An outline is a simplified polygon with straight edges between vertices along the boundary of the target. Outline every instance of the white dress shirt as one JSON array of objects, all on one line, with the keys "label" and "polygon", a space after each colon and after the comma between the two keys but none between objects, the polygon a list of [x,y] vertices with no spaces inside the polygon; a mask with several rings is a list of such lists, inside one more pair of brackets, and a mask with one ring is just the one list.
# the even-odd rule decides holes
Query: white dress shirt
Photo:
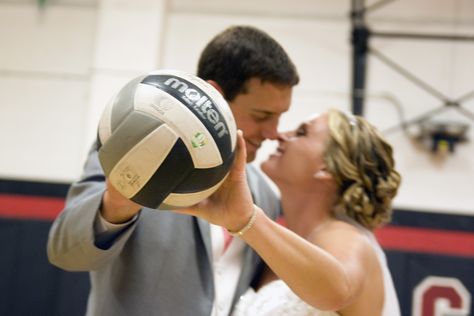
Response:
[{"label": "white dress shirt", "polygon": [[214,304],[211,316],[224,316],[228,315],[230,310],[240,274],[242,269],[243,252],[245,244],[240,238],[232,238],[232,240],[226,249],[224,249],[225,239],[224,231],[222,227],[216,225],[210,224],[213,261],[214,289],[215,289]]}]

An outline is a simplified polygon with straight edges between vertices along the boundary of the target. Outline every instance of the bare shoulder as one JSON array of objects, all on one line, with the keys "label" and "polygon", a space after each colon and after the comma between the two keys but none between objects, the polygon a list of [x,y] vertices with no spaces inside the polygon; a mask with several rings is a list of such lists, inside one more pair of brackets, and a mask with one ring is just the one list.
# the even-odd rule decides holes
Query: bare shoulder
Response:
[{"label": "bare shoulder", "polygon": [[346,222],[337,220],[333,220],[315,229],[311,235],[310,241],[324,250],[342,268],[350,289],[350,297],[347,301],[342,314],[367,315],[376,315],[373,302],[383,301],[383,283],[380,268],[375,251],[369,238],[368,232],[363,229]]},{"label": "bare shoulder", "polygon": [[332,220],[317,228],[308,236],[308,240],[330,253],[339,259],[344,261],[348,260],[351,261],[353,260],[365,262],[366,265],[373,259],[375,254],[367,235],[359,228],[346,222],[338,220]]},{"label": "bare shoulder", "polygon": [[308,239],[314,242],[323,242],[329,238],[334,241],[335,237],[337,240],[342,239],[346,241],[354,239],[359,239],[363,240],[367,238],[360,229],[355,226],[343,221],[335,219],[332,219],[325,223],[320,225],[313,230],[310,235]]}]

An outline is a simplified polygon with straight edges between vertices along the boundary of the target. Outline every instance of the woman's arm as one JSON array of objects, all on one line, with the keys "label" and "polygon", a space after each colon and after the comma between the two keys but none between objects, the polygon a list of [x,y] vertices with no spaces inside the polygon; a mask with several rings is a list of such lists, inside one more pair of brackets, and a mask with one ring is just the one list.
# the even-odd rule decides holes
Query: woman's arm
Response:
[{"label": "woman's arm", "polygon": [[254,225],[242,237],[262,258],[273,271],[301,298],[310,305],[322,310],[338,310],[350,304],[362,290],[366,273],[369,268],[370,248],[364,237],[357,232],[349,228],[324,229],[310,237],[311,242],[301,237],[284,227],[271,220],[259,209]]},{"label": "woman's arm", "polygon": [[[353,230],[344,229],[315,234],[307,240],[286,228],[274,222],[264,214],[262,210],[257,207],[255,220],[249,229],[241,236],[261,257],[274,272],[299,296],[309,304],[317,308],[325,310],[337,310],[347,305],[360,293],[364,280],[364,273],[368,264],[367,255],[362,236]],[[251,195],[246,181],[245,170],[246,157],[245,146],[241,131],[238,131],[238,145],[235,162],[227,179],[218,191],[209,198],[193,207],[176,211],[183,213],[194,215],[234,232],[241,231],[251,221],[254,207]]]}]

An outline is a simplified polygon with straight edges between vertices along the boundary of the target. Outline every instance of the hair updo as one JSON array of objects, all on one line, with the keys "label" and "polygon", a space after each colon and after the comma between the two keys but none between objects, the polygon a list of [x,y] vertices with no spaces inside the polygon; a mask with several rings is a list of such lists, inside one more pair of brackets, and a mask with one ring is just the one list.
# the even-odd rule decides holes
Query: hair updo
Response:
[{"label": "hair updo", "polygon": [[347,115],[343,112],[332,108],[328,113],[329,138],[325,155],[327,170],[331,173],[339,188],[339,194],[336,204],[336,208],[369,229],[373,229],[390,221],[392,212],[391,203],[393,198],[396,194],[401,181],[401,176],[394,168],[394,163],[392,147],[383,137],[378,130],[362,117]]}]

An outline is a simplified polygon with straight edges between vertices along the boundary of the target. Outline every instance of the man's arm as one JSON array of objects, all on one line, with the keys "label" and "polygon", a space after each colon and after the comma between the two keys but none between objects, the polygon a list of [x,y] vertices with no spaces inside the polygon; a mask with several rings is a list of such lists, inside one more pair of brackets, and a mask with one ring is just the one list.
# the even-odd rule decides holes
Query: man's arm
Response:
[{"label": "man's arm", "polygon": [[[68,193],[65,208],[54,222],[50,230],[47,249],[50,262],[66,270],[77,271],[85,271],[97,269],[102,265],[112,260],[119,254],[138,222],[138,218],[131,221],[134,216],[140,217],[138,213],[140,209],[135,203],[128,205],[124,204],[126,211],[118,207],[119,212],[113,213],[114,208],[123,201],[111,201],[106,184],[106,180],[99,162],[96,143],[89,153],[81,179],[72,185]],[[112,235],[108,235],[106,246],[96,237],[101,236],[103,242],[104,235],[95,230],[98,212],[105,207],[107,214],[101,213],[105,220],[113,224],[130,221],[127,226],[118,231],[112,231]]]}]

